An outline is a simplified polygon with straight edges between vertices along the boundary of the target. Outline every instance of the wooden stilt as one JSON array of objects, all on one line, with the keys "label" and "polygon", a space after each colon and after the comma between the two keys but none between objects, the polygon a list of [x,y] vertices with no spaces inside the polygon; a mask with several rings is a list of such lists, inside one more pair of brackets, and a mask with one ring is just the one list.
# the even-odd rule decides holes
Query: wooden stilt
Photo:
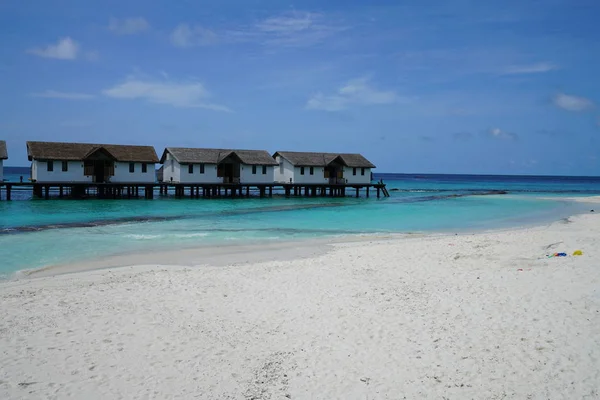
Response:
[{"label": "wooden stilt", "polygon": [[[154,190],[158,188],[158,195],[168,195],[170,186],[176,198],[183,198],[187,196],[189,191],[190,198],[210,198],[214,197],[247,198],[251,197],[251,192],[255,189],[262,198],[267,196],[272,197],[274,190],[281,190],[288,198],[292,196],[303,197],[328,196],[333,198],[350,196],[360,198],[362,189],[365,189],[364,197],[369,198],[372,194],[378,198],[389,197],[386,185],[380,182],[373,184],[314,184],[288,183],[281,184],[261,183],[253,185],[236,183],[222,184],[186,184],[176,183],[166,184],[162,183],[152,184],[144,183],[132,184],[110,183],[73,183],[69,184],[57,183],[11,183],[5,182],[0,186],[2,191],[0,199],[10,199],[13,186],[20,186],[27,188],[32,188],[33,197],[38,198],[51,199],[50,192],[55,193],[57,198],[73,197],[78,198],[83,198],[87,195],[95,196],[100,199],[120,199],[140,197],[140,188],[144,193],[144,198],[149,199],[154,198]],[[371,193],[373,188],[376,193]]]}]

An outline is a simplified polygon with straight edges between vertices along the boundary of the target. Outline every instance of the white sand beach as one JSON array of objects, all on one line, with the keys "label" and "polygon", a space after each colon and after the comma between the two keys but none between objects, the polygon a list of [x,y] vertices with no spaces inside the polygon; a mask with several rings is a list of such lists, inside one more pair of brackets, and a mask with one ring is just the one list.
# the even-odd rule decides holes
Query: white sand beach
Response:
[{"label": "white sand beach", "polygon": [[[150,264],[47,276],[36,275],[0,284],[2,320],[0,324],[0,399],[164,399],[168,398],[243,399],[600,399],[600,215],[590,213],[536,228],[473,234],[373,238],[275,253],[267,251],[260,257],[243,251],[213,259],[189,252],[175,260],[180,265],[162,265],[169,257],[157,257],[151,265],[147,256],[127,259],[130,264]],[[97,260],[93,267],[119,265],[114,261]],[[549,258],[545,255],[565,251],[569,257]],[[570,256],[576,250],[583,250],[583,256]]]}]

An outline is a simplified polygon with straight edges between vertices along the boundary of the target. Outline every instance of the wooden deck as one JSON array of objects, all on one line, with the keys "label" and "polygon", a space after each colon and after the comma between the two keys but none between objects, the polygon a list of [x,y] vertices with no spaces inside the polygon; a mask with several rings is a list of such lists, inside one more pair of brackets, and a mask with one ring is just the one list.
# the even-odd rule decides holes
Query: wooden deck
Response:
[{"label": "wooden deck", "polygon": [[363,195],[368,198],[372,196],[381,197],[390,197],[385,184],[381,181],[377,183],[365,184],[286,184],[278,183],[266,184],[262,183],[254,184],[225,184],[159,183],[150,184],[142,183],[86,183],[50,182],[39,183],[23,182],[0,182],[0,199],[11,200],[14,190],[24,191],[31,190],[33,198],[45,199],[58,198],[83,199],[89,198],[106,199],[132,199],[139,198],[152,199],[156,196],[174,196],[178,198],[237,198],[282,196],[289,197],[359,197]]}]

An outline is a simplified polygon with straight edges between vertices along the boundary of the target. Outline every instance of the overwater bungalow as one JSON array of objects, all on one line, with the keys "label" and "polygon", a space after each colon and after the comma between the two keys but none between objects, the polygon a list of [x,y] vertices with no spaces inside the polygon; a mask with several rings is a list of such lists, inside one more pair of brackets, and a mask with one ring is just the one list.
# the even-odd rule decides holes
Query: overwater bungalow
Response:
[{"label": "overwater bungalow", "polygon": [[3,164],[4,160],[8,159],[8,155],[7,151],[6,142],[2,140],[0,140],[0,182],[2,182],[4,178],[3,169]]},{"label": "overwater bungalow", "polygon": [[39,183],[58,183],[62,182],[75,183],[155,183],[155,164],[159,161],[155,149],[149,146],[78,143],[48,142],[27,141],[27,148],[28,158],[31,162],[31,181]]},{"label": "overwater bungalow", "polygon": [[243,150],[169,147],[164,150],[160,160],[162,166],[163,183],[217,184],[274,184],[274,168],[277,164],[267,151],[261,150]]},{"label": "overwater bungalow", "polygon": [[275,181],[283,183],[308,184],[369,184],[371,181],[371,170],[376,166],[360,154],[332,153],[279,151],[272,155],[278,165],[275,172]]}]

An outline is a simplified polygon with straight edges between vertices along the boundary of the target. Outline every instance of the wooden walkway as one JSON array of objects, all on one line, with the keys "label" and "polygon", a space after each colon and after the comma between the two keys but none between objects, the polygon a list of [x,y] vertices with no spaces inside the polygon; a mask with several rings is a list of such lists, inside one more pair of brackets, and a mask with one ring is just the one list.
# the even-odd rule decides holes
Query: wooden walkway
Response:
[{"label": "wooden walkway", "polygon": [[275,195],[290,197],[361,197],[361,193],[368,198],[373,195],[377,197],[390,197],[384,183],[381,181],[374,184],[283,184],[279,183],[267,184],[201,184],[179,183],[156,183],[152,184],[140,183],[70,183],[66,182],[44,183],[37,183],[25,182],[21,183],[5,182],[0,183],[0,199],[11,200],[15,190],[23,191],[31,190],[33,198],[45,199],[58,198],[83,199],[87,198],[108,199],[133,199],[138,198],[153,199],[155,195],[164,196],[174,196],[178,198],[228,198],[271,197]]}]

